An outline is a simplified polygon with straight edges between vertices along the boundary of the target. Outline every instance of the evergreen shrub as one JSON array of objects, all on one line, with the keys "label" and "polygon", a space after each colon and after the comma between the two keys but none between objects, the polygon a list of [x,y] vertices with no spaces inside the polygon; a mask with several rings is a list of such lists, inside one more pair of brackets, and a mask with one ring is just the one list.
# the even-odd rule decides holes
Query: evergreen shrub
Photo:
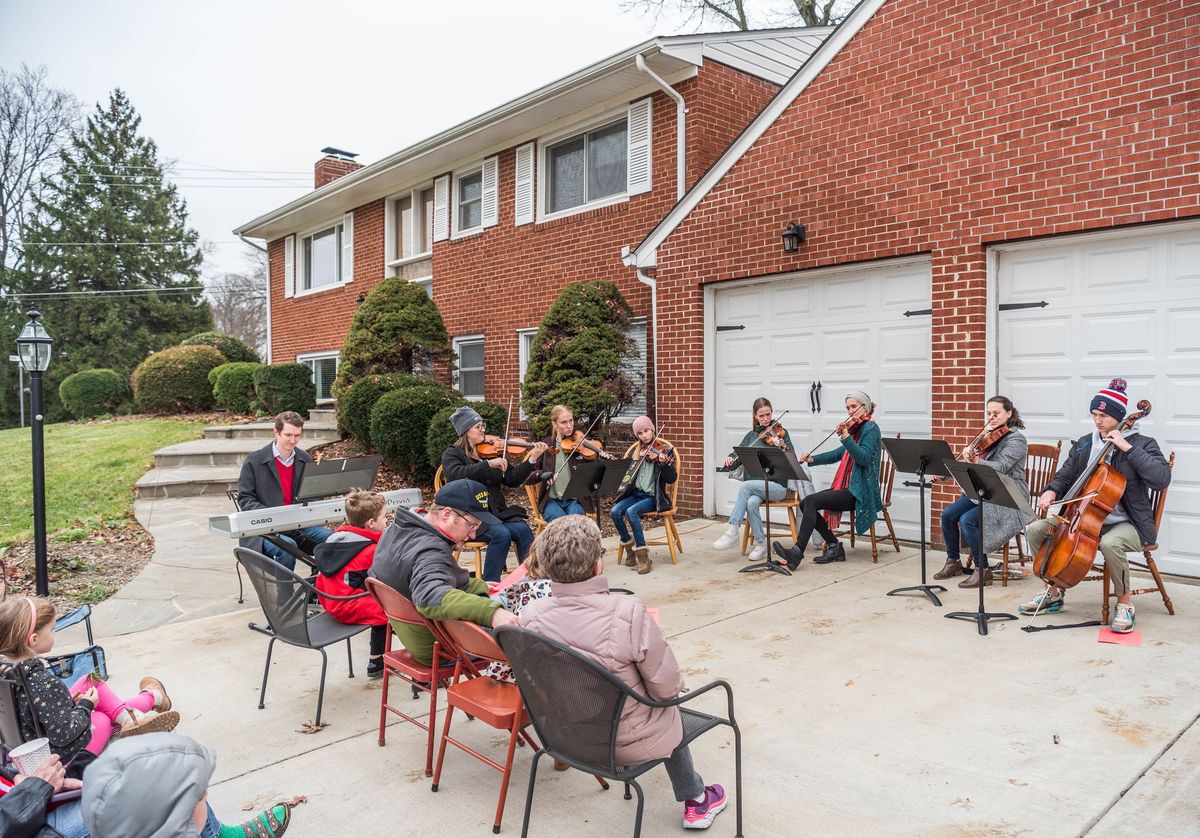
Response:
[{"label": "evergreen shrub", "polygon": [[213,395],[217,405],[225,408],[234,413],[249,413],[253,411],[255,396],[254,373],[261,365],[255,362],[231,362],[220,365],[209,372],[208,379],[212,386]]},{"label": "evergreen shrub", "polygon": [[77,419],[86,419],[98,415],[114,413],[128,396],[128,388],[123,376],[111,369],[94,369],[76,372],[64,379],[59,388],[59,395],[65,409]]},{"label": "evergreen shrub", "polygon": [[218,332],[209,331],[197,334],[182,341],[180,345],[206,345],[215,348],[225,357],[228,362],[248,362],[259,363],[261,360],[256,351],[236,337]]},{"label": "evergreen shrub", "polygon": [[134,399],[140,411],[148,413],[190,412],[208,410],[214,405],[212,385],[208,381],[208,372],[226,362],[224,356],[216,349],[203,345],[168,347],[146,358],[134,371],[131,378]]},{"label": "evergreen shrub", "polygon": [[388,465],[420,482],[430,481],[436,468],[431,468],[426,449],[426,444],[431,418],[442,408],[459,404],[462,397],[458,392],[431,380],[427,385],[407,387],[385,393],[379,397],[371,412],[370,437],[374,447]]},{"label": "evergreen shrub", "polygon": [[339,430],[354,437],[365,447],[371,447],[371,412],[377,401],[384,393],[407,387],[440,383],[428,377],[409,373],[390,373],[365,376],[352,383],[339,396],[337,404],[337,419]]},{"label": "evergreen shrub", "polygon": [[297,362],[259,366],[252,374],[255,392],[254,410],[273,416],[284,411],[294,411],[307,418],[310,410],[316,405],[316,389],[312,379],[311,368]]}]

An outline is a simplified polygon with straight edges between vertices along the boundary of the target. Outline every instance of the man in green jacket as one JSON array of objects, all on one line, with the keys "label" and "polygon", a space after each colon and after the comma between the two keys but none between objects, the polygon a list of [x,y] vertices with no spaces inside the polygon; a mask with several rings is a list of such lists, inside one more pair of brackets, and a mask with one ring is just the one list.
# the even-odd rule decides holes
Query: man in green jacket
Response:
[{"label": "man in green jacket", "polygon": [[[517,622],[515,615],[501,608],[497,601],[490,599],[487,583],[471,576],[455,561],[454,548],[473,536],[481,524],[499,522],[486,508],[488,489],[475,480],[461,479],[445,483],[428,509],[398,509],[394,520],[379,540],[370,574],[411,600],[419,612],[431,620],[468,620],[488,627]],[[425,665],[431,665],[434,638],[425,628],[392,621],[392,629],[415,660]]]}]

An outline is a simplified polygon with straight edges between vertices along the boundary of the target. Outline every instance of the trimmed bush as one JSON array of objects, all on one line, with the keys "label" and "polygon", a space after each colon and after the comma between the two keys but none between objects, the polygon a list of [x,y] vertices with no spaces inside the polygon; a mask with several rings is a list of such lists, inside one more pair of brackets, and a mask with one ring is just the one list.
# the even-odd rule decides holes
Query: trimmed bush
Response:
[{"label": "trimmed bush", "polygon": [[363,445],[369,448],[372,444],[370,433],[371,411],[378,400],[384,393],[407,387],[439,383],[425,376],[408,373],[391,373],[389,374],[370,375],[356,381],[344,390],[337,403],[337,419],[339,430],[354,437]]},{"label": "trimmed bush", "polygon": [[131,379],[134,398],[139,410],[150,413],[196,412],[210,409],[214,403],[212,387],[208,380],[209,371],[226,362],[223,355],[211,346],[200,345],[184,346],[180,345],[162,350],[150,356],[134,370]]},{"label": "trimmed bush", "polygon": [[255,394],[253,374],[261,365],[254,362],[231,362],[219,366],[210,371],[208,379],[211,384],[216,404],[235,413],[250,413],[253,409]]},{"label": "trimmed bush", "polygon": [[256,351],[239,339],[230,335],[214,332],[204,332],[185,339],[180,345],[188,346],[193,345],[204,345],[213,347],[223,355],[228,362],[248,362],[259,363],[261,360]]},{"label": "trimmed bush", "polygon": [[111,369],[95,369],[76,372],[64,379],[59,388],[59,395],[65,409],[78,420],[104,414],[114,413],[128,395],[128,388],[122,375]]},{"label": "trimmed bush", "polygon": [[371,412],[370,434],[374,447],[390,467],[409,474],[417,481],[426,482],[432,478],[435,469],[430,467],[426,449],[426,442],[431,419],[442,407],[458,405],[462,397],[458,392],[432,381],[429,385],[408,387],[385,393],[379,398]]},{"label": "trimmed bush", "polygon": [[255,393],[254,409],[272,416],[284,411],[296,411],[306,418],[316,403],[316,391],[309,366],[296,363],[261,365],[252,374]]},{"label": "trimmed bush", "polygon": [[450,416],[459,406],[466,405],[475,409],[487,423],[487,432],[498,437],[503,436],[507,419],[507,410],[503,405],[487,402],[470,402],[460,397],[459,402],[442,408],[431,418],[426,438],[426,453],[430,464],[435,471],[440,464],[443,451],[458,438],[450,422]]},{"label": "trimmed bush", "polygon": [[398,372],[415,373],[425,362],[441,362],[453,367],[453,351],[442,317],[437,307],[421,286],[402,278],[388,278],[376,283],[354,314],[341,351],[338,373],[332,389],[333,395],[340,401],[349,385],[366,376]]}]

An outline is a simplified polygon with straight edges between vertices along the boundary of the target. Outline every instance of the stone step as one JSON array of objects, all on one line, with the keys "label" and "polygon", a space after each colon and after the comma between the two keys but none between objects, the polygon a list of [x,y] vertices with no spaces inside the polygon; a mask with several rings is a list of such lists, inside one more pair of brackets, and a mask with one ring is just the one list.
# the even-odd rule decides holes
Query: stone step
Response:
[{"label": "stone step", "polygon": [[169,498],[219,495],[231,489],[236,489],[240,468],[236,466],[179,466],[167,468],[154,468],[144,474],[134,485],[139,498]]},{"label": "stone step", "polygon": [[309,419],[305,426],[307,429],[311,423],[325,423],[336,424],[336,409],[332,407],[326,408],[315,408],[309,411]]},{"label": "stone step", "polygon": [[[154,454],[154,467],[159,468],[225,466],[239,468],[247,455],[263,447],[266,441],[262,438],[242,437],[232,438],[205,438],[172,445],[157,450]],[[322,444],[327,440],[309,438],[307,432],[301,440],[300,447],[306,450],[314,446]]]},{"label": "stone step", "polygon": [[[264,440],[273,438],[274,426],[272,422],[258,422],[232,425],[210,426],[205,428],[203,436],[207,439],[257,439]],[[334,422],[314,422],[310,421],[305,423],[302,440],[307,446],[320,442],[336,441],[341,437]]]}]

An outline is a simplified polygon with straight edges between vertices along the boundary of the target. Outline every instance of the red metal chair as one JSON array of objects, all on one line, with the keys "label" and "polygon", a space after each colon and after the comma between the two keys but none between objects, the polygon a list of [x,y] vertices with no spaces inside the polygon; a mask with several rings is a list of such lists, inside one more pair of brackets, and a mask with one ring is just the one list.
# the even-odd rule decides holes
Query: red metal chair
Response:
[{"label": "red metal chair", "polygon": [[[404,648],[392,650],[393,632],[388,632],[383,660],[384,665],[378,741],[381,747],[385,745],[385,728],[387,712],[391,712],[427,732],[427,747],[425,776],[431,776],[437,711],[437,695],[440,682],[447,681],[455,675],[455,658],[440,640],[440,633],[431,622],[417,611],[411,601],[389,586],[370,576],[366,581],[367,590],[379,604],[389,620],[428,628],[435,636],[432,658],[433,664],[427,666],[420,663]],[[422,691],[429,694],[429,714],[427,723],[405,713],[397,707],[388,704],[389,680],[392,676],[398,677],[412,688],[414,700]]]}]

